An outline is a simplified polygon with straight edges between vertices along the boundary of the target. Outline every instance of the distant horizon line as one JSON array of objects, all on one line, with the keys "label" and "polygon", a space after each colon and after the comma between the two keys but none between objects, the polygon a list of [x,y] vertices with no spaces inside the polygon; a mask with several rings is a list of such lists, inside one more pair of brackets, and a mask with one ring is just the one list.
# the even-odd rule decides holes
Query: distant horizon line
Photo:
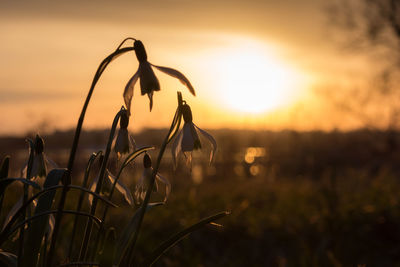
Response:
[{"label": "distant horizon line", "polygon": [[[225,127],[219,128],[204,128],[208,131],[217,132],[225,131],[240,132],[262,132],[279,133],[286,132],[309,133],[317,132],[328,133],[332,133],[336,132],[341,133],[364,132],[368,131],[373,132],[400,132],[400,129],[382,129],[376,128],[372,129],[367,127],[361,127],[347,130],[335,128],[329,130],[323,129],[314,129],[302,130],[291,128],[286,128],[278,130],[276,129],[261,129],[247,128],[249,129],[231,127],[233,128]],[[0,138],[25,138],[33,136],[37,134],[44,136],[59,134],[66,134],[70,132],[74,134],[76,128],[71,128],[67,129],[56,129],[40,131],[28,130],[24,133],[0,133]],[[169,127],[159,127],[155,128],[149,127],[144,127],[137,131],[132,131],[131,134],[141,134],[147,131],[167,131]],[[82,129],[82,133],[90,133],[109,132],[110,128],[92,128],[88,129]]]}]

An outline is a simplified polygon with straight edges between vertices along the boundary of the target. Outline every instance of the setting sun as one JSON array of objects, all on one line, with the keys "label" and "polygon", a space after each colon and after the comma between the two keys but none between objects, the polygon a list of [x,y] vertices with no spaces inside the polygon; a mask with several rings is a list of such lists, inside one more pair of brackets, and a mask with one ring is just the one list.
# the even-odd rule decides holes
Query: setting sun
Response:
[{"label": "setting sun", "polygon": [[261,113],[271,111],[279,107],[289,104],[298,93],[298,89],[301,89],[300,75],[294,70],[260,44],[256,43],[246,43],[225,50],[219,53],[214,66],[218,69],[217,83],[226,106],[235,111],[250,113]]}]

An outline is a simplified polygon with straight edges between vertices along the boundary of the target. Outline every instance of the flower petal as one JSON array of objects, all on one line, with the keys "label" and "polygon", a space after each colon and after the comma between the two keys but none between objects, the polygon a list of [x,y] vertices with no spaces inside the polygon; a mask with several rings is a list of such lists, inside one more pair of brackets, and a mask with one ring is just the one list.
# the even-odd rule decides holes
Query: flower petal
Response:
[{"label": "flower petal", "polygon": [[135,151],[137,146],[136,147],[136,143],[132,135],[129,135],[130,145],[130,151]]},{"label": "flower petal", "polygon": [[114,142],[114,151],[116,152],[118,160],[121,158],[122,154],[125,154],[130,152],[130,143],[128,130],[125,128],[120,128]]},{"label": "flower petal", "polygon": [[46,230],[45,230],[47,235],[49,236],[47,237],[51,239],[53,233],[55,222],[55,218],[53,214],[50,214],[49,218],[48,219],[48,224],[46,226]]},{"label": "flower petal", "polygon": [[44,153],[39,153],[41,154],[34,155],[33,160],[31,172],[31,175],[32,179],[39,178],[45,178],[47,174],[47,168]]},{"label": "flower petal", "polygon": [[146,61],[139,63],[140,75],[140,81],[141,93],[142,95],[147,94],[154,91],[159,91],[160,89],[160,85],[158,80],[152,68],[150,63]]},{"label": "flower petal", "polygon": [[172,147],[171,149],[173,161],[174,167],[175,169],[177,166],[177,158],[182,149],[181,144],[183,135],[183,131],[180,131],[178,135],[176,137],[172,145]]},{"label": "flower petal", "polygon": [[152,110],[153,104],[153,91],[152,91],[147,94],[150,101],[150,112]]},{"label": "flower petal", "polygon": [[175,78],[179,79],[179,81],[187,87],[191,93],[195,96],[195,91],[189,80],[180,72],[174,69],[160,66],[157,66],[150,63],[152,66],[165,73]]},{"label": "flower petal", "polygon": [[[96,176],[93,180],[89,188],[92,192],[95,192],[97,184],[99,179],[99,175],[96,175]],[[88,200],[90,205],[92,205],[93,197],[93,195],[92,194],[88,194]]]},{"label": "flower petal", "polygon": [[183,153],[185,154],[184,155],[186,159],[186,165],[190,167],[190,171],[192,171],[192,151],[187,151]]},{"label": "flower petal", "polygon": [[171,191],[171,185],[169,181],[164,177],[158,173],[157,172],[156,179],[158,180],[164,184],[165,186],[165,194],[164,201],[165,203],[168,198]]},{"label": "flower petal", "polygon": [[144,200],[147,189],[149,184],[149,180],[152,172],[152,168],[145,168],[142,173],[141,177],[139,178],[138,182],[135,187],[135,191],[134,194],[136,203],[140,203]]},{"label": "flower petal", "polygon": [[210,164],[211,164],[214,158],[217,148],[217,144],[214,138],[209,134],[205,131],[201,129],[195,125],[194,125],[207,140],[211,143],[212,149],[210,153]]},{"label": "flower petal", "polygon": [[139,180],[136,186],[135,187],[134,195],[136,203],[141,203],[142,198],[141,197],[142,192],[144,191],[143,184],[144,177],[142,175]]},{"label": "flower petal", "polygon": [[[195,132],[195,130],[191,128],[193,128],[193,124],[191,123],[185,123],[182,130],[183,132],[183,136],[181,144],[183,153],[184,152],[191,151],[193,151],[194,145],[195,136],[193,136],[193,132]],[[196,134],[197,136],[197,133]]]},{"label": "flower petal", "polygon": [[[122,194],[129,205],[132,205],[133,203],[133,198],[130,190],[128,189],[119,179],[116,184],[116,189]],[[115,182],[116,178],[116,177],[107,170],[107,177],[112,184]]]},{"label": "flower petal", "polygon": [[[47,171],[51,171],[50,170],[58,168],[58,165],[45,154],[44,153],[44,158],[47,165]],[[50,169],[48,168],[50,165]]]},{"label": "flower petal", "polygon": [[129,116],[130,115],[131,101],[132,100],[134,87],[139,77],[140,73],[139,68],[137,71],[131,78],[128,82],[125,88],[123,95],[126,107],[128,111]]}]

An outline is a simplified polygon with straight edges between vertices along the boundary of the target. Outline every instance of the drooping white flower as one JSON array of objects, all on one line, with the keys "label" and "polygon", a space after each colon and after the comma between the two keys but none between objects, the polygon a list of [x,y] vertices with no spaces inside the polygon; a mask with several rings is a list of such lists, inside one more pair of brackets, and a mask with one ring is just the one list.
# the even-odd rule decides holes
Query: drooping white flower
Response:
[{"label": "drooping white flower", "polygon": [[[37,180],[37,179],[46,177],[48,172],[48,168],[50,167],[50,169],[57,168],[57,164],[55,164],[52,160],[48,158],[44,152],[44,142],[42,138],[38,135],[37,134],[35,140],[33,143],[33,151],[30,152],[33,153],[33,158],[29,179]],[[21,173],[22,177],[26,177],[27,175],[28,163],[26,163],[23,168]]]},{"label": "drooping white flower", "polygon": [[[151,177],[153,170],[150,156],[146,153],[144,156],[143,161],[144,169],[142,175],[139,180],[135,188],[134,196],[137,203],[142,203],[145,197],[147,191],[150,185]],[[171,185],[169,181],[164,177],[158,173],[157,173],[155,177],[153,191],[164,195],[163,201],[165,202],[167,200],[171,190]],[[161,187],[165,187],[162,191]]]},{"label": "drooping white flower", "polygon": [[[133,198],[130,189],[120,180],[122,179],[118,179],[115,187],[124,197],[125,201],[130,205],[133,205]],[[105,178],[109,181],[111,185],[115,182],[116,178],[107,168],[105,174]],[[89,188],[92,192],[95,192],[97,184],[99,180],[99,175],[96,175],[90,185]],[[88,195],[89,204],[92,205],[93,197],[92,193]],[[100,161],[101,163],[103,156],[101,154],[99,162]]]},{"label": "drooping white flower", "polygon": [[[33,142],[33,146],[30,146],[31,151],[30,152],[33,156],[31,165],[32,164],[29,177],[27,177],[28,165],[28,161],[24,166],[21,172],[21,176],[29,180],[35,181],[41,186],[42,186],[47,175],[49,169],[57,168],[57,165],[53,161],[48,158],[44,152],[44,140],[37,134]],[[9,211],[4,222],[3,229],[11,219],[22,206],[24,197],[22,195],[20,198]],[[50,214],[47,226],[46,227],[46,232],[50,237],[52,234],[54,226],[54,216]],[[33,200],[31,205],[33,209],[37,207],[37,201]]]},{"label": "drooping white flower", "polygon": [[128,114],[130,115],[131,102],[132,100],[134,87],[138,79],[140,79],[141,95],[147,94],[150,101],[150,111],[152,110],[153,102],[153,93],[160,90],[160,85],[158,80],[154,73],[152,66],[159,70],[177,79],[188,88],[191,93],[195,96],[195,91],[189,80],[180,72],[174,69],[165,67],[157,66],[152,64],[147,61],[147,56],[146,51],[142,42],[137,39],[134,43],[134,47],[137,58],[139,62],[139,67],[135,74],[131,78],[128,82],[125,88],[123,95],[126,106],[128,110]]},{"label": "drooping white flower", "polygon": [[187,166],[192,166],[192,151],[197,150],[202,148],[198,132],[207,140],[211,143],[211,149],[209,161],[211,163],[213,160],[216,152],[217,146],[215,139],[209,134],[205,131],[196,126],[192,121],[192,113],[190,107],[186,103],[182,105],[182,113],[184,120],[184,125],[182,129],[177,136],[173,143],[172,148],[172,156],[175,168],[177,165],[177,159],[180,153],[182,152],[186,159]]},{"label": "drooping white flower", "polygon": [[127,154],[135,150],[136,146],[135,142],[133,138],[129,133],[127,128],[129,124],[129,117],[126,109],[122,114],[120,120],[120,128],[114,142],[114,151],[116,152],[118,159],[120,159],[122,155]]}]

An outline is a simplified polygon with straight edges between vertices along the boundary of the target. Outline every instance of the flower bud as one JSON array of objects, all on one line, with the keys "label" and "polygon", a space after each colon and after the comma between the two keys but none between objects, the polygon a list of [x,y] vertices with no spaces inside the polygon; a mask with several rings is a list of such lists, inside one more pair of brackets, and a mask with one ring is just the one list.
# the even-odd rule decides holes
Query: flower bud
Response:
[{"label": "flower bud", "polygon": [[42,154],[44,149],[44,142],[42,138],[38,135],[36,135],[35,142],[34,141],[35,153],[38,154]]},{"label": "flower bud", "polygon": [[182,113],[184,120],[185,123],[191,123],[193,118],[192,119],[192,114],[190,106],[186,104],[185,104],[183,105],[182,106]]},{"label": "flower bud", "polygon": [[139,62],[146,62],[147,60],[147,56],[146,51],[142,42],[138,40],[137,39],[134,43],[134,47],[137,58]]},{"label": "flower bud", "polygon": [[145,168],[150,168],[152,166],[152,162],[150,156],[146,153],[144,156],[143,160],[143,164]]}]

